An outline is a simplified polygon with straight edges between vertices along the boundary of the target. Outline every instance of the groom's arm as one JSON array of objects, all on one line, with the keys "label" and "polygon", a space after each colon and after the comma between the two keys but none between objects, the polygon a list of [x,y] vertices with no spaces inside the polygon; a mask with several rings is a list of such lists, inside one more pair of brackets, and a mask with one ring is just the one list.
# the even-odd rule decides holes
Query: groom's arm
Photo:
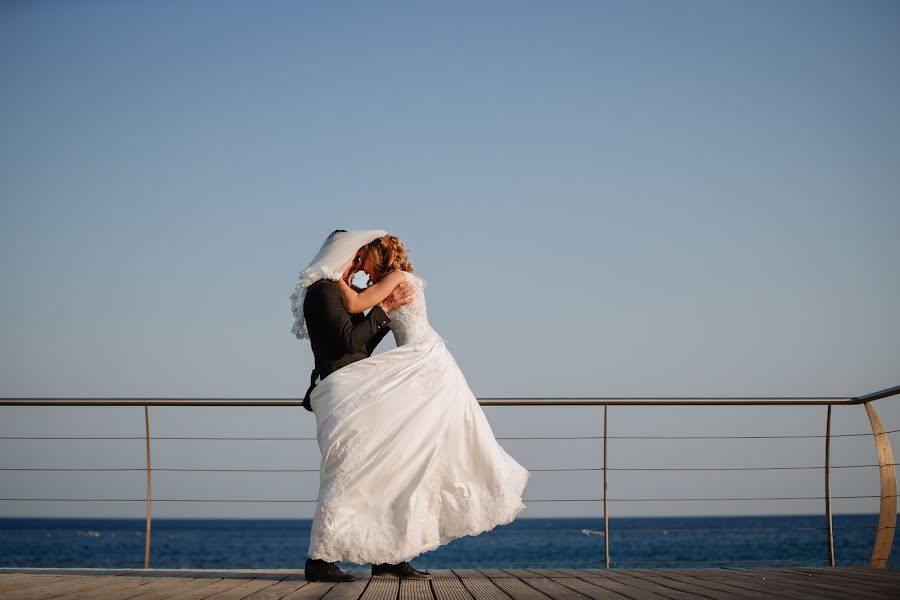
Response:
[{"label": "groom's arm", "polygon": [[325,321],[331,329],[336,339],[340,339],[346,353],[355,353],[365,348],[370,353],[375,346],[388,333],[390,320],[384,310],[377,306],[372,309],[368,315],[357,315],[352,318],[344,306],[340,291],[336,285],[323,285],[317,287],[323,315]]},{"label": "groom's arm", "polygon": [[[371,339],[367,342],[366,347],[367,353],[370,357],[377,346],[387,334],[389,330],[389,327],[384,327],[375,333]],[[375,305],[368,314],[367,317],[375,316],[376,320],[383,318],[391,321],[380,305]]]}]

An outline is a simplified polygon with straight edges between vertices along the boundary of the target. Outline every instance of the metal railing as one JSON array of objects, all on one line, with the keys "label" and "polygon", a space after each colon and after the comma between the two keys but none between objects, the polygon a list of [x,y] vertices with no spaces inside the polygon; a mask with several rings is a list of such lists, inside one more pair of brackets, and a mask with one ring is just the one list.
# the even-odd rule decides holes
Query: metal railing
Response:
[{"label": "metal railing", "polygon": [[[835,567],[834,530],[832,512],[832,499],[880,498],[880,510],[875,539],[868,561],[869,567],[882,568],[888,565],[897,516],[897,492],[896,469],[888,435],[900,430],[886,431],[872,403],[877,400],[900,395],[900,385],[857,397],[726,397],[548,398],[516,399],[488,398],[478,399],[481,406],[603,406],[603,436],[533,437],[500,437],[496,439],[603,439],[603,467],[528,469],[532,472],[547,471],[603,471],[602,498],[550,499],[526,498],[526,502],[603,502],[603,532],[594,532],[604,537],[604,560],[595,562],[609,568],[612,563],[610,552],[609,503],[614,502],[660,502],[806,500],[823,500],[826,524],[821,528],[777,528],[772,530],[826,530],[828,565]],[[826,406],[825,435],[749,436],[609,436],[609,410],[612,406]],[[139,398],[74,399],[68,398],[0,398],[0,406],[134,406],[144,408],[144,436],[68,437],[0,436],[0,439],[77,439],[110,440],[141,439],[145,441],[146,465],[138,468],[0,468],[0,471],[146,471],[146,497],[141,499],[22,498],[2,497],[0,501],[105,501],[146,502],[144,568],[150,567],[153,502],[264,502],[316,503],[316,500],[273,500],[204,498],[154,498],[152,492],[152,475],[154,471],[221,472],[318,472],[318,469],[205,469],[153,467],[151,461],[151,440],[315,440],[315,437],[205,437],[151,436],[149,407],[300,407],[299,401],[275,399],[179,399]],[[747,467],[615,468],[608,465],[608,444],[611,439],[775,439],[820,438],[824,443],[825,464],[821,466]],[[609,498],[609,471],[714,471],[805,470],[820,469],[824,471],[824,496],[747,498]],[[833,469],[878,466],[881,492],[877,495],[833,496],[831,492],[831,473]],[[831,442],[833,438],[868,436],[873,435],[878,464],[831,466]],[[872,430],[871,434],[831,434],[832,406],[864,406]],[[567,530],[499,531],[494,533],[563,533]],[[703,563],[735,563],[780,562],[768,559],[755,561],[726,560]],[[663,531],[659,529],[619,529],[634,533]],[[584,564],[589,561],[543,562],[547,564]],[[626,561],[645,564],[663,564],[667,561]],[[790,560],[819,560],[811,558]],[[258,534],[260,530],[246,532]],[[571,533],[584,533],[583,529]],[[709,531],[726,531],[718,528]]]}]

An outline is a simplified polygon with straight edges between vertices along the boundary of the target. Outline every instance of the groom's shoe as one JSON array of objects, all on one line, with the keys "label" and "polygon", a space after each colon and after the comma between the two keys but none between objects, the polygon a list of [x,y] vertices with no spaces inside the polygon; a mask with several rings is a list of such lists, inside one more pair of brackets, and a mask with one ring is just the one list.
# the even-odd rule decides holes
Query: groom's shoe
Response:
[{"label": "groom's shoe", "polygon": [[396,564],[391,564],[385,563],[372,565],[372,576],[385,575],[390,575],[405,579],[432,579],[432,575],[428,571],[418,570],[412,567],[408,562],[404,561]]},{"label": "groom's shoe", "polygon": [[334,562],[329,562],[319,559],[307,558],[305,563],[304,574],[306,581],[333,582],[346,582],[355,580],[354,576],[348,573],[341,571]]}]

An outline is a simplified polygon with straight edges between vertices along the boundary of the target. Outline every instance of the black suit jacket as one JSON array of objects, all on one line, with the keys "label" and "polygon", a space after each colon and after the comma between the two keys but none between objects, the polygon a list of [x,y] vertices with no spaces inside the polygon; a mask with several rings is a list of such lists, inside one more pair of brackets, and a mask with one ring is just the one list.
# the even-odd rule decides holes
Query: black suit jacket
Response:
[{"label": "black suit jacket", "polygon": [[323,279],[314,283],[307,289],[303,307],[304,316],[315,361],[315,367],[311,375],[310,386],[301,405],[311,412],[310,398],[317,376],[324,380],[329,375],[342,367],[370,356],[377,345],[389,331],[390,318],[377,304],[367,315],[361,313],[351,314],[345,308],[337,281]]}]

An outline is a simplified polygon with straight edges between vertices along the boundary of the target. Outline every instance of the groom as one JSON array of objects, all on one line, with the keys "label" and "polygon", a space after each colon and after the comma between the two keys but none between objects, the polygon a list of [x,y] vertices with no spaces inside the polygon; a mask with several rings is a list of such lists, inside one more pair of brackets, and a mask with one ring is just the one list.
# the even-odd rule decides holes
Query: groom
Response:
[{"label": "groom", "polygon": [[[349,313],[344,306],[338,283],[327,279],[321,279],[308,287],[303,305],[303,312],[315,361],[315,367],[311,376],[311,384],[301,405],[311,412],[310,396],[318,378],[322,379],[341,368],[371,355],[377,345],[388,333],[390,320],[386,313],[413,300],[414,288],[410,283],[401,283],[388,298],[372,308],[367,315]],[[322,581],[337,582],[354,580],[353,575],[343,572],[332,562],[307,557],[304,571],[306,581]],[[401,578],[432,578],[427,572],[416,570],[407,561],[396,564],[381,564],[372,566],[372,575],[391,575]],[[362,269],[360,247],[350,269],[350,275]]]}]

